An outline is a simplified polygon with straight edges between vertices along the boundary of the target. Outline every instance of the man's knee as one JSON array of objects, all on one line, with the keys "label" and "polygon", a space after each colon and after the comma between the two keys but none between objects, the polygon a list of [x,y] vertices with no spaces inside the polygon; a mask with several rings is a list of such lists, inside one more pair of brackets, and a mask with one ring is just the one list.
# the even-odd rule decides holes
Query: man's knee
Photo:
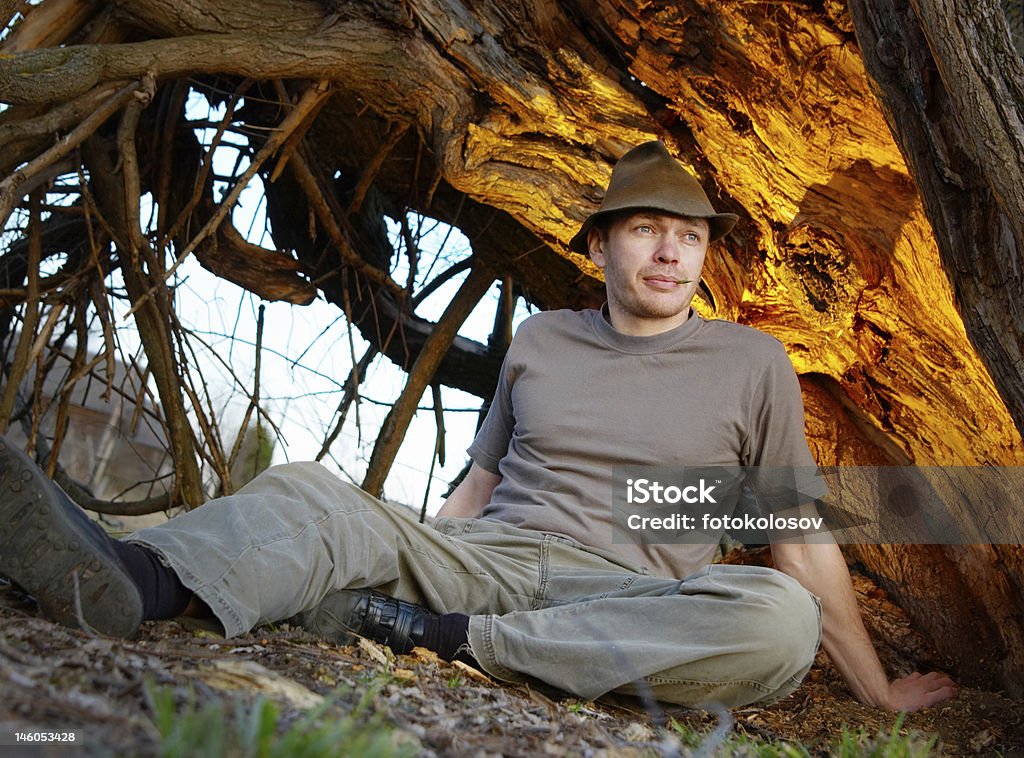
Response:
[{"label": "man's knee", "polygon": [[819,601],[796,580],[778,571],[773,571],[760,582],[757,592],[758,608],[752,628],[757,629],[760,637],[760,665],[762,681],[779,688],[774,697],[781,697],[794,689],[813,663],[821,638],[821,615]]},{"label": "man's knee", "polygon": [[377,508],[381,503],[354,485],[342,480],[318,462],[293,462],[273,466],[262,472],[238,491],[238,495],[271,503],[285,501],[304,504],[312,511],[363,511]]},{"label": "man's knee", "polygon": [[714,565],[688,585],[699,591],[711,591],[723,601],[715,615],[727,628],[722,630],[731,652],[740,656],[734,659],[735,674],[741,672],[759,687],[770,692],[787,687],[792,688],[790,680],[802,678],[812,663],[820,642],[821,628],[819,603],[797,580],[776,570],[757,566]]}]

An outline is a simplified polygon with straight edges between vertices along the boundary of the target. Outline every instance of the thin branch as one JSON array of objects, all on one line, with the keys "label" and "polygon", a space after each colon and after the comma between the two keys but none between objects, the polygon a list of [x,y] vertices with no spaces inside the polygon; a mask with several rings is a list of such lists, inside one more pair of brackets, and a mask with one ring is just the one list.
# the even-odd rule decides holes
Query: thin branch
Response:
[{"label": "thin branch", "polygon": [[60,389],[57,407],[51,464],[47,471],[47,476],[52,479],[55,473],[56,461],[59,455],[69,423],[69,418],[71,402],[71,392],[76,384],[68,379],[77,373],[85,363],[88,350],[88,327],[85,317],[88,298],[88,292],[83,292],[73,315],[74,326],[76,334],[74,355],[71,360]]},{"label": "thin branch", "polygon": [[170,493],[165,493],[134,501],[110,501],[96,498],[68,476],[64,469],[58,468],[54,475],[54,479],[68,495],[73,500],[83,508],[107,515],[118,516],[134,516],[145,515],[165,511],[171,508],[173,504]]},{"label": "thin branch", "polygon": [[69,476],[65,469],[56,462],[53,450],[42,435],[34,435],[36,458],[45,469],[53,471],[53,479],[73,501],[84,508],[108,515],[125,516],[145,515],[168,510],[172,505],[170,492],[136,501],[107,501],[96,498],[76,481]]},{"label": "thin branch", "polygon": [[42,250],[39,207],[41,203],[41,192],[35,191],[30,198],[29,219],[29,251],[27,275],[28,283],[23,324],[14,359],[7,373],[7,383],[0,399],[0,433],[6,431],[21,382],[30,363],[29,359],[35,328],[39,315],[39,268]]},{"label": "thin branch", "polygon": [[375,496],[380,496],[384,484],[416,409],[419,400],[451,345],[459,329],[494,281],[494,274],[482,266],[474,266],[422,347],[416,360],[409,373],[406,385],[383,424],[373,451],[362,486],[364,490]]},{"label": "thin branch", "polygon": [[[233,469],[252,416],[253,409],[259,406],[263,335],[265,312],[265,305],[261,303],[258,310],[253,390],[242,422],[228,460],[228,468],[229,472]],[[233,481],[224,483],[225,494],[230,494],[233,490]]]},{"label": "thin branch", "polygon": [[[93,224],[93,212],[98,213],[86,180],[82,166],[79,161],[78,172],[80,184],[83,188],[82,197],[87,235],[89,245],[90,261],[97,273],[90,294],[96,309],[96,313],[101,325],[104,344],[104,353],[107,363],[107,378],[104,399],[109,399],[116,368],[115,363],[115,347],[113,319],[110,307],[105,296],[108,292],[102,283],[105,277],[105,273],[100,257],[100,251]],[[94,366],[90,362],[89,371]]]},{"label": "thin branch", "polygon": [[[200,444],[193,430],[192,438],[197,450],[211,465],[221,480],[230,479],[228,462],[222,445],[221,434],[205,373],[201,371],[192,372],[190,365],[198,365],[201,361],[175,311],[168,313],[168,320],[177,349],[178,363],[180,367],[182,389],[188,394],[198,423],[205,437],[205,445]],[[193,374],[197,375],[206,403],[202,404],[193,379]],[[209,417],[204,409],[210,410]]]},{"label": "thin branch", "polygon": [[133,305],[125,318],[135,313],[177,269],[202,241],[215,231],[233,207],[241,193],[262,166],[295,129],[304,123],[308,114],[330,95],[330,82],[323,79],[307,89],[303,96],[279,127],[253,159],[248,167],[205,225],[180,253],[174,263],[164,274],[161,281],[156,283],[140,298]]},{"label": "thin branch", "polygon": [[140,249],[143,243],[143,237],[140,220],[141,184],[136,146],[136,131],[143,110],[149,105],[155,92],[155,80],[150,74],[142,79],[142,86],[125,108],[117,134],[117,143],[120,151],[123,180],[125,217],[128,236],[128,243],[131,266],[137,266]]},{"label": "thin branch", "polygon": [[471,257],[467,257],[451,266],[436,277],[414,296],[412,300],[413,310],[438,289],[458,274],[470,268],[472,261]]},{"label": "thin branch", "polygon": [[197,173],[191,197],[179,213],[173,225],[159,241],[158,246],[162,248],[166,246],[169,241],[178,235],[192,214],[202,197],[203,191],[212,168],[214,154],[234,116],[235,110],[239,101],[252,85],[252,80],[245,80],[232,95],[227,104],[224,115],[218,125],[209,147],[203,155],[201,166]]},{"label": "thin branch", "polygon": [[372,345],[366,351],[358,362],[354,363],[344,387],[343,395],[334,415],[338,418],[336,423],[324,441],[320,450],[315,457],[315,461],[321,461],[327,454],[331,446],[340,433],[346,419],[349,408],[354,399],[358,398],[358,390],[360,378],[368,371],[369,366],[379,353]]},{"label": "thin branch", "polygon": [[402,215],[400,222],[400,234],[405,243],[406,256],[408,260],[409,268],[406,280],[406,288],[411,295],[417,277],[420,254],[418,243],[419,235],[414,239],[410,229],[409,230],[408,213]]},{"label": "thin branch", "polygon": [[371,160],[366,166],[353,193],[352,199],[346,211],[346,215],[351,216],[359,212],[362,206],[365,196],[377,175],[384,161],[405,134],[409,127],[409,123],[401,122],[393,125],[384,142],[379,148]]},{"label": "thin branch", "polygon": [[405,290],[399,285],[385,272],[367,263],[353,250],[339,227],[335,215],[330,208],[324,192],[302,155],[301,151],[297,151],[289,163],[290,170],[309,200],[316,217],[327,231],[332,243],[340,255],[343,262],[372,281],[381,285],[401,299],[405,297]]},{"label": "thin branch", "polygon": [[439,463],[443,467],[445,463],[446,452],[445,445],[445,433],[444,410],[442,401],[441,386],[439,382],[434,381],[430,384],[431,389],[436,429],[435,445],[431,457],[431,462],[429,470],[419,519],[420,523],[425,522],[430,492],[436,464]]},{"label": "thin branch", "polygon": [[[176,471],[175,495],[191,506],[197,506],[205,500],[192,427],[188,418],[173,347],[169,294],[161,276],[162,265],[146,239],[140,250],[140,264],[145,263],[149,273],[140,266],[122,265],[121,270],[129,298],[144,305],[136,314],[135,321],[147,360],[147,367],[155,381],[166,423],[167,439],[173,452]],[[109,154],[99,140],[87,140],[83,147],[85,163],[91,174],[91,185],[106,212],[118,230],[123,232],[126,222],[124,207],[125,192],[123,178],[116,170]],[[110,230],[119,250],[123,250],[126,244],[122,234]],[[145,297],[149,290],[159,295],[154,298]]]},{"label": "thin branch", "polygon": [[25,182],[68,154],[90,136],[114,113],[118,110],[138,91],[145,85],[137,80],[121,88],[115,95],[83,121],[67,135],[59,140],[52,147],[0,182],[0,229],[4,226],[18,201],[20,188]]},{"label": "thin branch", "polygon": [[[307,113],[305,120],[288,138],[282,146],[278,159],[268,178],[269,183],[275,182],[288,163],[289,159],[302,143],[302,139],[326,102],[325,98]],[[279,80],[274,83],[278,90],[282,104],[289,105],[290,101],[283,83]]]}]

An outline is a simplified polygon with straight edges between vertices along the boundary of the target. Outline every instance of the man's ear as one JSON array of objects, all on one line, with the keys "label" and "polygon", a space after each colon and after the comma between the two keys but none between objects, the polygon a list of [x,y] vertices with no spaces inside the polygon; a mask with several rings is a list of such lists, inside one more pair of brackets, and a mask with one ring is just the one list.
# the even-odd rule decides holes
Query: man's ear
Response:
[{"label": "man's ear", "polygon": [[590,256],[593,261],[602,270],[605,266],[604,241],[603,236],[600,230],[593,228],[589,230],[587,239]]}]

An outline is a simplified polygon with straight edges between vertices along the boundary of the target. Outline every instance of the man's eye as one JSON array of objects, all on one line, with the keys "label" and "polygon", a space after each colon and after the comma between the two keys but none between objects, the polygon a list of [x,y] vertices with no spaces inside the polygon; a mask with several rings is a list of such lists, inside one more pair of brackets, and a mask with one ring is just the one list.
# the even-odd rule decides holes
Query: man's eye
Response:
[{"label": "man's eye", "polygon": [[653,232],[653,228],[649,225],[638,225],[637,230],[643,233],[649,233]]}]

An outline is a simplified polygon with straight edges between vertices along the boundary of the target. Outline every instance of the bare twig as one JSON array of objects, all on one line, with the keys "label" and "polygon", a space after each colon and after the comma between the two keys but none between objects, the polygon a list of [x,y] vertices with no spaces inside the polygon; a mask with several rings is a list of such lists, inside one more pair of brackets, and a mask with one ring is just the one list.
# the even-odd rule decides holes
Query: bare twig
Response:
[{"label": "bare twig", "polygon": [[[106,275],[100,258],[99,246],[93,224],[93,216],[98,213],[88,186],[81,163],[79,162],[78,170],[79,182],[82,189],[82,201],[91,263],[97,273],[89,293],[95,308],[96,315],[100,322],[104,344],[104,351],[100,354],[106,357],[107,379],[103,399],[109,399],[115,371],[115,346],[111,313],[106,299],[107,291],[102,282]],[[87,371],[91,371],[95,363],[91,362]]]},{"label": "bare twig", "polygon": [[[147,360],[147,369],[152,372],[165,418],[167,436],[174,459],[176,471],[175,493],[186,503],[193,506],[201,504],[205,500],[201,474],[197,461],[194,434],[187,414],[174,352],[168,291],[160,275],[161,263],[147,241],[143,240],[140,250],[140,263],[145,262],[148,272],[141,266],[122,265],[121,269],[126,290],[132,301],[143,304],[134,318]],[[109,154],[98,140],[88,140],[83,147],[85,163],[91,174],[91,185],[106,212],[118,230],[123,230],[125,226],[123,177],[115,170]],[[111,229],[110,235],[121,251],[127,243],[118,231]],[[147,291],[158,292],[157,298],[146,298]]]},{"label": "bare twig", "polygon": [[48,477],[53,478],[56,468],[56,464],[64,439],[68,425],[71,401],[71,393],[76,383],[69,379],[76,374],[85,363],[88,349],[88,329],[85,318],[85,305],[88,297],[88,293],[84,293],[73,315],[76,334],[76,344],[75,351],[60,390],[57,408],[54,437],[52,448],[53,452],[46,472]]},{"label": "bare twig", "polygon": [[350,203],[345,214],[351,216],[359,212],[366,195],[384,161],[409,128],[409,123],[400,122],[392,125],[386,138],[364,170],[355,189]]},{"label": "bare twig", "polygon": [[404,298],[406,291],[385,272],[367,263],[354,251],[339,227],[336,216],[330,208],[324,192],[299,150],[293,156],[289,164],[290,170],[309,200],[317,219],[327,231],[332,243],[345,264],[374,282],[381,285],[399,298]]},{"label": "bare twig", "polygon": [[406,283],[406,289],[411,294],[413,290],[418,271],[419,255],[418,237],[414,239],[409,227],[408,218],[408,214],[403,214],[400,223],[400,234],[405,243],[406,252],[409,268]]},{"label": "bare twig", "polygon": [[91,135],[114,113],[119,109],[143,86],[142,82],[135,81],[123,87],[103,105],[96,110],[67,135],[59,140],[52,147],[0,182],[0,228],[3,227],[18,201],[20,188],[28,180],[69,153]]},{"label": "bare twig", "polygon": [[[282,146],[278,159],[268,179],[271,183],[275,182],[287,165],[290,158],[302,143],[303,137],[325,103],[327,99],[323,99],[308,112],[302,124],[292,132]],[[290,100],[282,82],[278,80],[275,84],[283,104],[288,104]]]},{"label": "bare twig", "polygon": [[142,112],[150,103],[155,92],[155,80],[150,74],[143,78],[141,88],[133,96],[124,110],[117,134],[117,141],[120,152],[123,180],[125,219],[128,236],[128,243],[131,265],[136,266],[143,241],[143,237],[139,215],[141,199],[141,185],[135,140],[137,128]]},{"label": "bare twig", "polygon": [[467,257],[451,266],[436,277],[413,297],[412,304],[414,310],[421,303],[443,285],[459,274],[468,269],[472,263],[472,259]]},{"label": "bare twig", "polygon": [[[167,493],[137,501],[109,501],[97,499],[81,485],[77,481],[73,480],[59,463],[55,450],[37,430],[29,429],[27,420],[22,419],[22,426],[35,450],[36,458],[45,469],[48,476],[56,482],[72,500],[84,508],[108,515],[123,516],[145,515],[167,510],[172,506],[171,495]],[[25,402],[23,397],[19,402]]]},{"label": "bare twig", "polygon": [[430,491],[436,464],[445,465],[445,435],[444,410],[442,402],[441,387],[439,382],[433,381],[431,386],[436,432],[435,444],[431,457],[431,462],[427,478],[419,519],[420,523],[424,523],[427,512]]},{"label": "bare twig", "polygon": [[0,433],[6,431],[20,385],[30,362],[29,357],[36,325],[39,315],[39,268],[42,250],[39,207],[41,203],[41,192],[35,191],[30,198],[28,278],[27,294],[21,334],[13,361],[7,373],[7,383],[0,398]]},{"label": "bare twig", "polygon": [[[200,333],[179,325],[178,329],[183,335],[187,335],[190,341],[193,340],[198,342],[207,350],[210,357],[221,365],[239,390],[245,392],[247,388],[247,383],[241,380],[234,371],[232,364],[209,343],[202,338]],[[277,436],[281,438],[282,434],[279,428],[267,414],[257,406],[256,410],[260,418],[272,428]],[[319,377],[330,379],[327,375],[318,373]],[[275,351],[270,351],[281,357],[287,357]],[[263,352],[269,350],[264,347]]]},{"label": "bare twig", "polygon": [[212,233],[216,230],[233,207],[241,193],[262,166],[295,129],[302,125],[311,111],[318,107],[330,94],[330,81],[322,80],[310,87],[266,143],[252,160],[249,166],[204,226],[182,250],[173,264],[164,274],[161,282],[156,283],[139,299],[133,305],[125,318],[135,313],[142,305],[144,300],[152,296],[166,279],[170,277],[191,253]]},{"label": "bare twig", "polygon": [[212,168],[214,154],[222,139],[224,134],[234,117],[235,110],[239,101],[252,85],[252,80],[246,80],[238,88],[227,103],[224,116],[219,123],[210,145],[203,157],[201,167],[197,173],[191,197],[179,214],[171,228],[159,241],[158,246],[162,248],[172,239],[178,235],[192,214],[202,197],[203,191]]},{"label": "bare twig", "polygon": [[36,361],[41,354],[43,349],[48,343],[56,324],[64,310],[65,303],[58,301],[50,310],[45,323],[33,342],[31,346],[27,362],[30,364]]},{"label": "bare twig", "polygon": [[337,420],[334,427],[325,439],[320,451],[316,455],[315,460],[319,461],[324,458],[339,434],[345,422],[350,405],[357,396],[360,377],[364,375],[369,366],[379,353],[372,345],[366,351],[358,362],[354,362],[353,367],[344,386],[343,395],[335,414]]},{"label": "bare twig", "polygon": [[[265,306],[261,303],[258,310],[253,390],[250,396],[250,401],[246,411],[228,460],[228,467],[229,471],[233,468],[239,452],[254,409],[259,407],[262,350],[265,310]],[[233,483],[229,481],[224,486],[226,494],[230,494],[233,489]]]},{"label": "bare twig", "polygon": [[382,493],[383,486],[415,411],[419,399],[446,354],[460,327],[494,281],[494,274],[482,266],[474,266],[422,347],[418,356],[409,373],[406,385],[383,424],[373,451],[362,486],[364,490],[377,497]]},{"label": "bare twig", "polygon": [[[213,468],[221,480],[230,479],[229,466],[222,444],[221,435],[208,384],[204,371],[192,371],[190,367],[189,356],[195,366],[201,363],[191,340],[177,317],[176,311],[169,314],[169,322],[178,350],[179,362],[182,388],[190,398],[197,422],[204,436],[205,445],[200,444],[193,432],[192,439],[197,451]],[[193,379],[194,375],[198,377],[206,403],[202,404]]]}]

